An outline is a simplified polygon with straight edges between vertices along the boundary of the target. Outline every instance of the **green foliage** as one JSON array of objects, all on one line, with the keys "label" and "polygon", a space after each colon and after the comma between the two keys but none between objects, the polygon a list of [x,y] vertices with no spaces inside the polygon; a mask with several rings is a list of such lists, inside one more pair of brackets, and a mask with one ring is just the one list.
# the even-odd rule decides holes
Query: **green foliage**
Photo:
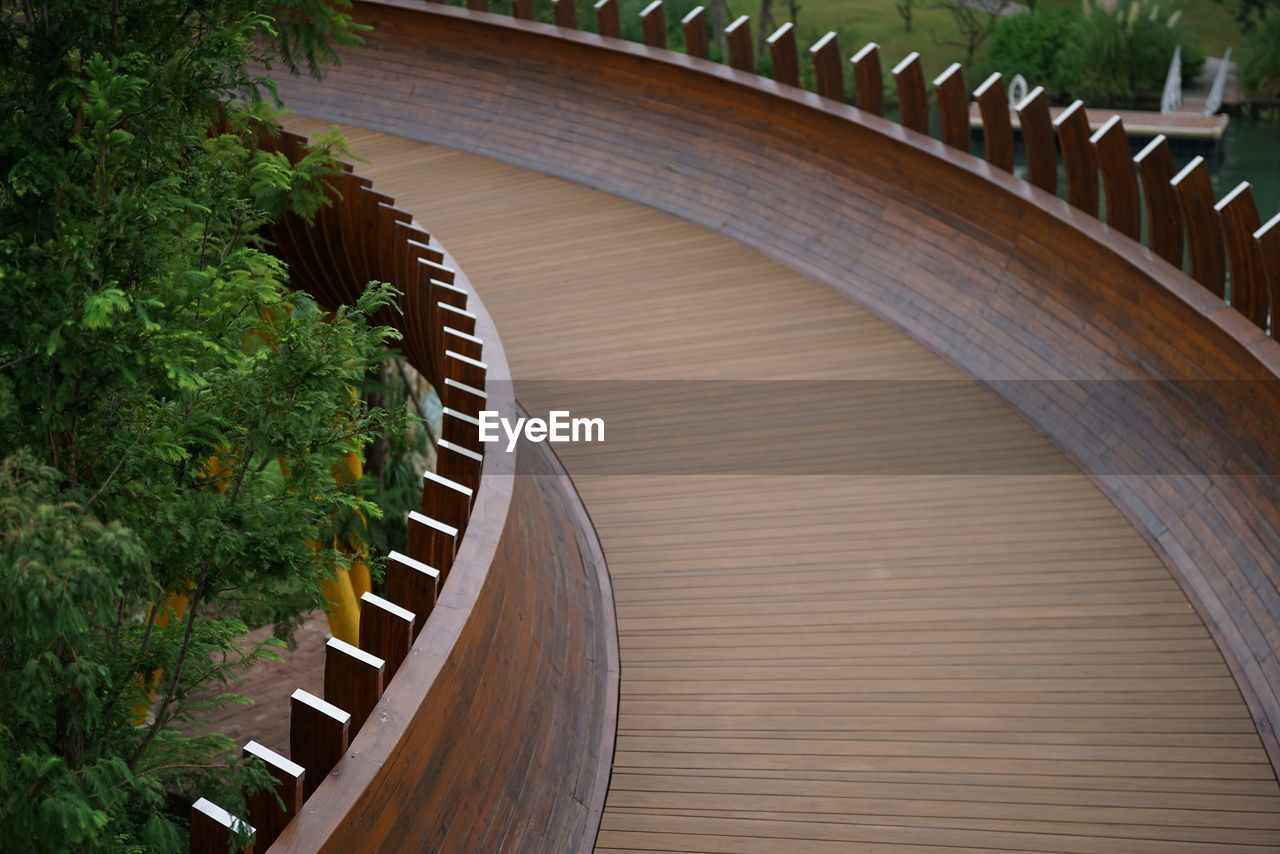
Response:
[{"label": "green foliage", "polygon": [[1185,31],[1180,14],[1157,0],[1120,0],[1113,9],[1102,8],[1095,0],[1085,0],[1084,14],[1060,7],[1002,18],[994,29],[974,79],[981,79],[994,70],[1009,75],[1021,73],[1031,86],[1041,85],[1054,100],[1081,99],[1092,106],[1122,106],[1132,104],[1138,96],[1160,93],[1176,46],[1182,46],[1182,75],[1185,82],[1197,77],[1205,60]]},{"label": "green foliage", "polygon": [[1266,99],[1280,98],[1280,8],[1261,21],[1251,33],[1248,39],[1239,52],[1239,64],[1238,73],[1241,84],[1247,93],[1256,97]]},{"label": "green foliage", "polygon": [[262,768],[230,760],[227,738],[186,735],[203,712],[234,701],[237,675],[277,646],[245,647],[246,620],[286,619],[321,602],[320,583],[347,558],[323,545],[352,514],[376,519],[381,511],[357,489],[338,486],[331,467],[388,430],[402,430],[405,416],[366,405],[357,392],[386,359],[392,332],[369,321],[394,298],[390,287],[373,284],[358,304],[329,313],[289,287],[288,269],[267,251],[263,228],[285,214],[309,217],[326,201],[324,178],[336,171],[337,140],[322,141],[298,165],[258,148],[259,132],[272,121],[272,85],[260,70],[274,66],[318,72],[336,45],[359,37],[342,0],[233,0],[196,4],[173,0],[53,1],[0,5],[0,299],[0,621],[0,835],[45,850],[181,850],[185,811],[171,807],[199,791],[237,812],[244,793],[267,784]]},{"label": "green foliage", "polygon": [[1007,80],[1018,74],[1022,74],[1031,87],[1042,86],[1051,98],[1060,99],[1067,88],[1060,71],[1061,53],[1072,41],[1079,23],[1079,16],[1066,9],[1048,9],[1034,13],[1007,16],[1000,19],[988,40],[984,57],[975,69],[974,80],[979,82],[994,72],[1000,72]]}]

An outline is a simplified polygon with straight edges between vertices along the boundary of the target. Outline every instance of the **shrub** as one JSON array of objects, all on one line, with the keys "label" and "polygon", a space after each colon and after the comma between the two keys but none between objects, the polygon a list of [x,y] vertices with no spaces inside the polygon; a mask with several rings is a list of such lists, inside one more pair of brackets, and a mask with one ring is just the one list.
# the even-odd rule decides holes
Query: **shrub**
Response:
[{"label": "shrub", "polygon": [[1130,0],[1108,10],[1088,0],[1085,15],[1062,7],[1006,17],[997,22],[982,60],[975,66],[974,82],[980,81],[996,70],[1008,78],[1021,73],[1031,86],[1042,85],[1053,100],[1080,98],[1096,106],[1128,104],[1139,95],[1161,92],[1175,46],[1182,45],[1182,80],[1192,81],[1202,70],[1205,56],[1188,42],[1178,14],[1151,0]]},{"label": "shrub", "polygon": [[1059,70],[1060,54],[1071,41],[1080,16],[1066,9],[1056,8],[1033,13],[1006,16],[997,23],[988,41],[985,57],[975,68],[974,82],[980,82],[993,72],[1000,72],[1008,80],[1020,73],[1031,87],[1042,85],[1051,97],[1058,97],[1063,91]]},{"label": "shrub", "polygon": [[1104,9],[1094,0],[1089,0],[1088,13],[1078,19],[1071,42],[1058,54],[1058,69],[1062,86],[1067,93],[1092,105],[1130,104],[1140,94],[1160,93],[1176,46],[1183,45],[1183,80],[1193,79],[1203,66],[1203,55],[1188,43],[1177,12],[1170,13],[1161,3],[1136,0],[1118,3],[1113,10]]}]

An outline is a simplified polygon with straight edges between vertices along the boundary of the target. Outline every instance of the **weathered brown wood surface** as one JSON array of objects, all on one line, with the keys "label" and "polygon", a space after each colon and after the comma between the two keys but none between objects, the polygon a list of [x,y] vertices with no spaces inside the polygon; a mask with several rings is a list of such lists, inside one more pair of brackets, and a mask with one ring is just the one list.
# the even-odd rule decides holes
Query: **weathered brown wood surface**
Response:
[{"label": "weathered brown wood surface", "polygon": [[[617,595],[623,671],[618,744],[599,850],[871,851],[924,846],[985,850],[1197,852],[1262,850],[1280,843],[1280,793],[1252,722],[1220,653],[1159,557],[1100,491],[1021,419],[976,389],[992,406],[981,422],[951,425],[951,438],[988,430],[1025,460],[1057,464],[1061,473],[1041,476],[589,476],[576,478],[608,554]],[[570,379],[957,379],[960,372],[842,296],[738,244],[651,209],[486,158],[349,128],[352,143],[380,183],[396,183],[406,206],[431,219],[483,288],[517,376]],[[935,289],[962,262],[953,259],[926,281]]]}]

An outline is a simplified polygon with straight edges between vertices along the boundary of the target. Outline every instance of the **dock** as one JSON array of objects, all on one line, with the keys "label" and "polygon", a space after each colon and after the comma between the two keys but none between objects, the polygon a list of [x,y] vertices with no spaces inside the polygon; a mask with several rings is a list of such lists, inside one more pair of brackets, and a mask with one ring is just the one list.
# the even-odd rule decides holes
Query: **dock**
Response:
[{"label": "dock", "polygon": [[[1151,138],[1162,134],[1171,141],[1184,141],[1216,147],[1225,133],[1230,119],[1226,114],[1205,115],[1181,111],[1167,114],[1155,111],[1087,109],[1086,114],[1092,131],[1098,129],[1114,115],[1120,115],[1128,136],[1136,138]],[[983,127],[979,109],[975,104],[970,107],[970,127],[978,131]],[[1051,116],[1055,119],[1067,107],[1050,107]],[[1010,115],[1015,132],[1021,130],[1016,112]]]}]

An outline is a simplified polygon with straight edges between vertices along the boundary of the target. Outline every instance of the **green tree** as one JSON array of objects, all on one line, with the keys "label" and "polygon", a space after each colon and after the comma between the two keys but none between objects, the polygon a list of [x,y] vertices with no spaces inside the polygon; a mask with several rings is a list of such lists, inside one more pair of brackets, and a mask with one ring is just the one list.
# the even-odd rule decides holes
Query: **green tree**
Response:
[{"label": "green tree", "polygon": [[1236,6],[1236,18],[1246,39],[1238,52],[1239,72],[1240,81],[1246,92],[1257,97],[1267,99],[1280,98],[1280,0],[1239,0]]},{"label": "green tree", "polygon": [[1240,52],[1239,69],[1240,81],[1246,92],[1259,98],[1270,99],[1280,98],[1280,9],[1276,9],[1272,15],[1260,21],[1250,33]]},{"label": "green tree", "polygon": [[329,313],[289,286],[288,270],[270,253],[263,229],[285,214],[309,217],[324,203],[339,141],[326,139],[296,164],[258,147],[275,107],[269,69],[319,71],[337,44],[359,41],[344,0],[94,0],[29,0],[0,4],[0,306],[0,733],[0,836],[30,850],[177,850],[184,844],[184,800],[200,790],[236,811],[244,790],[265,784],[262,770],[228,761],[230,742],[221,736],[188,737],[183,730],[210,705],[192,701],[195,690],[226,686],[211,704],[234,702],[236,673],[271,650],[242,647],[247,620],[285,619],[321,603],[320,582],[345,559],[323,544],[355,514],[378,517],[379,508],[332,477],[334,464],[404,418],[366,406],[356,391],[386,360],[392,331],[369,323],[374,312],[394,301],[389,287],[373,284],[357,304]]}]

